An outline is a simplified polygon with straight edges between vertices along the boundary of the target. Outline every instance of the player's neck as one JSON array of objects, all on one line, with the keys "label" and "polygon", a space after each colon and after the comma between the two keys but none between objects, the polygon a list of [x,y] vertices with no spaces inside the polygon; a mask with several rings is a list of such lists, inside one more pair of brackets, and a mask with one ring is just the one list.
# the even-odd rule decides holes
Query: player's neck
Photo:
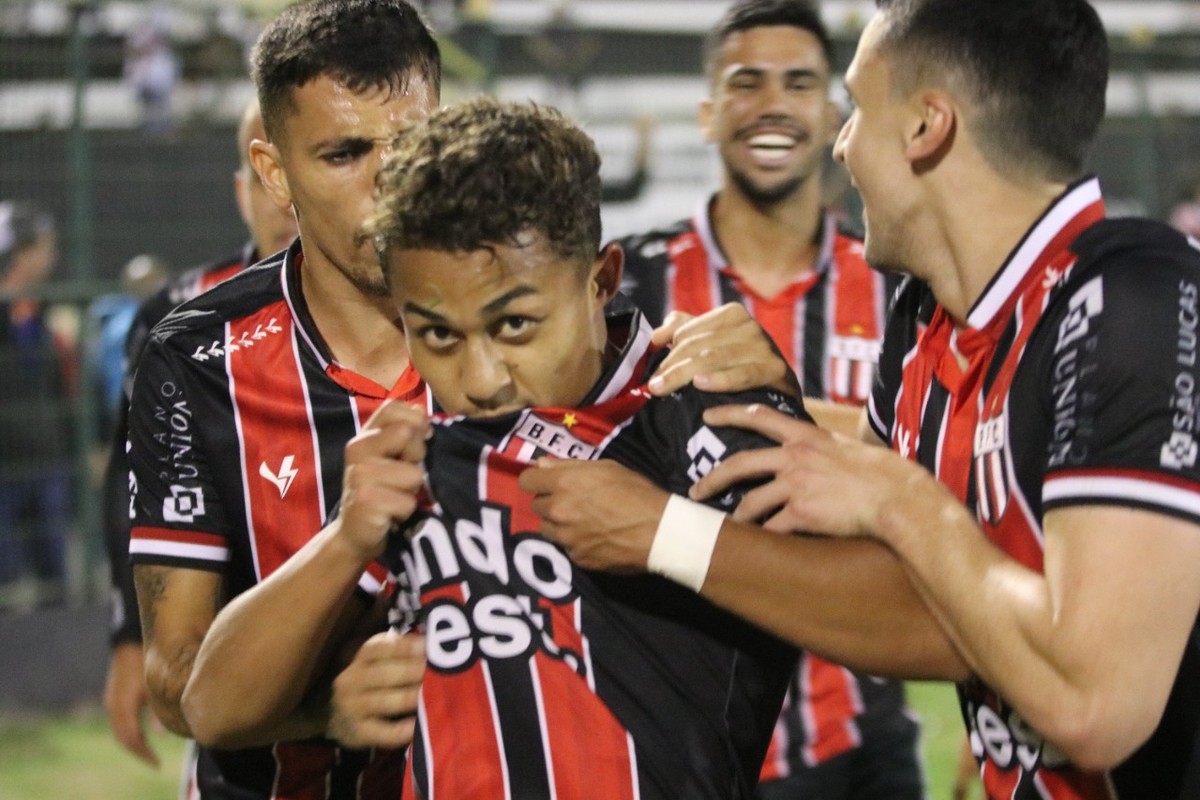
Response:
[{"label": "player's neck", "polygon": [[393,386],[407,367],[408,358],[404,335],[389,297],[368,295],[359,289],[342,273],[331,265],[316,265],[306,257],[301,272],[301,289],[308,309],[320,335],[336,361],[347,369],[371,379],[385,388]]},{"label": "player's neck", "polygon": [[769,206],[756,204],[728,184],[720,190],[710,212],[715,236],[732,268],[750,287],[763,296],[770,297],[813,271],[817,264],[822,242],[823,218],[819,181],[811,179],[789,198]]},{"label": "player's neck", "polygon": [[967,186],[940,186],[935,189],[937,221],[925,227],[932,234],[926,256],[935,273],[928,278],[938,302],[957,320],[963,322],[996,274],[1002,269],[1015,248],[1064,189],[1065,185],[1048,183],[1024,184],[994,180],[972,182],[975,191],[967,191]]}]

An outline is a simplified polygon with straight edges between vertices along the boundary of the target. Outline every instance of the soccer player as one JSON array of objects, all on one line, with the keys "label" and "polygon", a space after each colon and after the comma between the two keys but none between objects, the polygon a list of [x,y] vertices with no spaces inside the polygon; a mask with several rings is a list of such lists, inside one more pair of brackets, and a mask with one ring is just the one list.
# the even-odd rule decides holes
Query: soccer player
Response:
[{"label": "soccer player", "polygon": [[[336,519],[287,565],[223,612],[199,656],[184,706],[204,719],[220,704],[247,714],[278,714],[308,679],[313,654],[339,638],[335,624],[356,577],[381,552],[399,581],[393,625],[424,630],[428,662],[403,796],[550,798],[751,798],[796,651],[658,577],[613,578],[581,572],[536,532],[538,522],[515,483],[526,466],[541,458],[612,458],[634,467],[668,490],[683,491],[724,456],[762,440],[717,434],[700,420],[703,409],[731,399],[691,388],[656,398],[644,387],[659,359],[641,314],[623,303],[604,313],[619,284],[623,254],[615,244],[600,249],[600,161],[589,138],[555,111],[480,99],[439,111],[397,140],[379,183],[379,207],[366,232],[380,247],[392,299],[408,335],[410,356],[443,409],[431,428],[422,411],[396,402],[382,408],[348,447],[342,505]],[[244,645],[275,652],[270,685],[230,669]],[[720,513],[709,508],[679,532],[683,549]],[[794,400],[776,391],[741,392],[790,414]],[[720,503],[729,508],[740,494],[733,490]]]},{"label": "soccer player", "polygon": [[[822,184],[825,161],[841,117],[829,96],[833,56],[829,37],[816,7],[808,0],[740,0],[731,5],[709,34],[704,54],[711,95],[700,104],[700,124],[708,140],[716,144],[723,166],[721,186],[689,217],[669,227],[620,240],[627,257],[623,288],[654,325],[673,310],[699,314],[723,302],[742,302],[770,334],[799,376],[806,397],[838,402],[847,413],[816,418],[824,425],[835,419],[855,421],[871,390],[890,290],[895,288],[863,260],[861,239],[840,228],[836,216],[823,207]],[[805,652],[790,687],[762,774],[761,798],[879,798],[920,800],[924,795],[917,754],[918,725],[905,707],[903,684],[851,671]]]},{"label": "soccer player", "polygon": [[[1182,235],[1147,219],[1106,220],[1099,182],[1083,173],[1084,156],[1104,115],[1108,39],[1095,9],[1084,0],[883,0],[860,40],[846,83],[856,106],[835,147],[864,198],[868,261],[914,277],[903,289],[885,332],[879,383],[868,408],[877,448],[777,416],[765,408],[730,407],[706,414],[708,424],[747,427],[779,440],[781,448],[732,457],[694,488],[700,498],[751,477],[774,477],[749,493],[718,534],[702,596],[799,643],[869,668],[957,680],[968,732],[989,798],[1191,798],[1200,795],[1195,755],[1200,744],[1200,635],[1200,488],[1192,388],[1200,377],[1195,335],[1200,253]],[[546,527],[585,566],[627,571],[645,566],[666,496],[626,469],[568,462],[522,474]],[[801,530],[850,538],[836,541],[777,534]],[[767,515],[767,532],[741,521]]]},{"label": "soccer player", "polygon": [[[201,641],[221,604],[268,575],[319,530],[339,493],[343,447],[386,397],[424,398],[424,387],[404,357],[404,335],[394,321],[373,250],[354,236],[372,207],[371,190],[385,144],[403,127],[437,105],[441,65],[437,45],[414,9],[402,0],[314,0],[287,8],[265,28],[255,47],[252,63],[267,140],[252,139],[249,156],[274,204],[294,211],[301,237],[282,253],[221,283],[166,317],[149,336],[135,377],[130,415],[130,462],[134,477],[130,547],[145,643],[145,671],[152,709],[173,732],[190,735],[178,703]],[[201,748],[197,778],[202,798],[347,797],[383,797],[382,784],[398,782],[403,758],[399,751],[344,752],[320,737],[327,726],[318,704],[271,729],[260,730],[225,749]],[[381,572],[362,578],[367,594],[380,587]]]},{"label": "soccer player", "polygon": [[140,306],[126,338],[125,391],[118,413],[104,484],[104,531],[113,589],[113,613],[110,633],[111,651],[104,701],[114,735],[127,750],[150,763],[157,764],[157,758],[144,735],[143,714],[147,706],[142,638],[129,553],[128,461],[126,455],[128,394],[140,355],[151,328],[174,307],[262,259],[287,247],[296,236],[296,224],[291,209],[274,204],[248,160],[250,141],[266,139],[257,98],[247,105],[236,132],[240,166],[234,174],[234,189],[239,212],[251,239],[236,253],[217,262],[187,271],[175,278]]}]

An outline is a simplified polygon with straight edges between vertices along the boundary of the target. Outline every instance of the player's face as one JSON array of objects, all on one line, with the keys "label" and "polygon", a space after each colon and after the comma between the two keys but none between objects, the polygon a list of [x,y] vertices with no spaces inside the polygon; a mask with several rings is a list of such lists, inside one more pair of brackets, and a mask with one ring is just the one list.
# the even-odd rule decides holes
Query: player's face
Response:
[{"label": "player's face", "polygon": [[600,376],[607,337],[603,308],[618,286],[622,261],[620,250],[610,245],[592,265],[568,261],[555,254],[538,235],[525,248],[499,245],[490,250],[451,252],[420,249],[392,249],[386,256],[390,290],[406,332],[411,361],[446,412],[471,416],[493,416],[532,406],[574,407],[584,399]]},{"label": "player's face", "polygon": [[424,81],[414,76],[403,93],[372,89],[357,93],[331,77],[321,76],[292,91],[293,111],[284,119],[282,139],[267,146],[268,163],[266,172],[256,156],[255,165],[276,202],[294,207],[304,248],[306,263],[311,268],[322,268],[327,264],[339,271],[364,294],[383,297],[387,291],[371,243],[357,241],[359,228],[372,211],[374,182],[389,144],[399,131],[430,114],[437,99],[434,90]]},{"label": "player's face", "polygon": [[774,203],[787,199],[807,181],[819,175],[827,147],[832,143],[838,124],[838,111],[829,98],[830,69],[818,39],[810,32],[789,26],[767,26],[737,32],[725,39],[716,63],[712,97],[700,105],[700,122],[708,140],[717,143],[728,183],[758,203]]},{"label": "player's face", "polygon": [[889,65],[876,49],[881,29],[880,17],[876,15],[863,31],[855,57],[846,73],[846,87],[854,106],[837,139],[833,155],[845,165],[863,202],[864,250],[866,259],[878,269],[909,271],[908,265],[914,263],[911,231],[915,229],[912,218],[912,169],[904,153],[905,100],[892,91]]}]

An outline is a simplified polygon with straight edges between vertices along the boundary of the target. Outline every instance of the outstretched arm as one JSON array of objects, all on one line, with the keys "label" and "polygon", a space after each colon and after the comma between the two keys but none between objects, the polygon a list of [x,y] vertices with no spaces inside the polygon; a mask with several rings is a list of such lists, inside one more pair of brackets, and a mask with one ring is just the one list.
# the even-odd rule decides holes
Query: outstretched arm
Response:
[{"label": "outstretched arm", "polygon": [[[862,671],[898,677],[959,679],[966,676],[965,666],[919,598],[894,555],[877,543],[780,534],[728,517],[722,523],[700,593],[708,599],[784,639]],[[546,462],[521,474],[521,487],[535,495],[533,508],[542,518],[542,532],[564,546],[576,562],[587,568],[621,572],[646,572],[652,544],[669,496],[642,477],[611,461],[591,462]]]},{"label": "outstretched arm", "polygon": [[[362,571],[382,552],[389,528],[412,515],[422,483],[422,462],[428,422],[422,410],[400,403],[385,403],[347,446],[341,510],[337,518],[262,583],[238,596],[217,617],[199,652],[184,698],[184,708],[194,736],[200,743],[228,747],[259,743],[295,712],[329,657],[350,634],[362,611],[350,600]],[[412,665],[412,708],[423,663],[418,657]],[[245,669],[247,664],[271,664],[269,672]],[[319,730],[324,731],[328,720],[320,719]]]},{"label": "outstretched arm", "polygon": [[[968,508],[923,468],[891,451],[865,445],[786,420],[766,410],[729,406],[709,412],[710,424],[733,424],[773,435],[786,443],[769,454],[775,481],[746,495],[737,517],[771,515],[767,525],[780,530],[802,529],[841,536],[870,537],[898,555],[918,592],[972,670],[1019,712],[1024,720],[1082,768],[1106,769],[1123,760],[1145,741],[1158,724],[1200,607],[1200,526],[1160,512],[1109,505],[1071,505],[1046,513],[1041,571],[1023,565],[991,543]],[[721,481],[742,479],[765,467],[750,454],[729,458]],[[706,484],[719,470],[696,485],[700,491],[720,489]]]}]

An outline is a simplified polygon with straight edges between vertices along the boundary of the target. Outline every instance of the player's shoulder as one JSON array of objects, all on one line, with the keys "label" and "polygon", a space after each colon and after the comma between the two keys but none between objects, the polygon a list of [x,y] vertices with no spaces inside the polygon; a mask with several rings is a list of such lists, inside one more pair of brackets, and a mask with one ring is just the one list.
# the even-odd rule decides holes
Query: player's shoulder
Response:
[{"label": "player's shoulder", "polygon": [[152,338],[161,342],[183,333],[205,331],[244,317],[284,300],[281,273],[283,264],[281,254],[246,268],[176,306],[155,325]]},{"label": "player's shoulder", "polygon": [[1191,286],[1190,294],[1194,295],[1200,282],[1200,243],[1157,221],[1140,218],[1103,219],[1081,234],[1070,247],[1077,260],[1055,299],[1059,305],[1065,302],[1068,310],[1080,305],[1080,292],[1095,291],[1100,284],[1112,307],[1120,306],[1120,313],[1127,318],[1142,310],[1151,311],[1160,303],[1176,296],[1185,286]]},{"label": "player's shoulder", "polygon": [[625,235],[614,240],[624,251],[627,262],[637,262],[660,258],[665,255],[671,242],[681,236],[695,231],[690,219],[682,219],[668,225]]}]

